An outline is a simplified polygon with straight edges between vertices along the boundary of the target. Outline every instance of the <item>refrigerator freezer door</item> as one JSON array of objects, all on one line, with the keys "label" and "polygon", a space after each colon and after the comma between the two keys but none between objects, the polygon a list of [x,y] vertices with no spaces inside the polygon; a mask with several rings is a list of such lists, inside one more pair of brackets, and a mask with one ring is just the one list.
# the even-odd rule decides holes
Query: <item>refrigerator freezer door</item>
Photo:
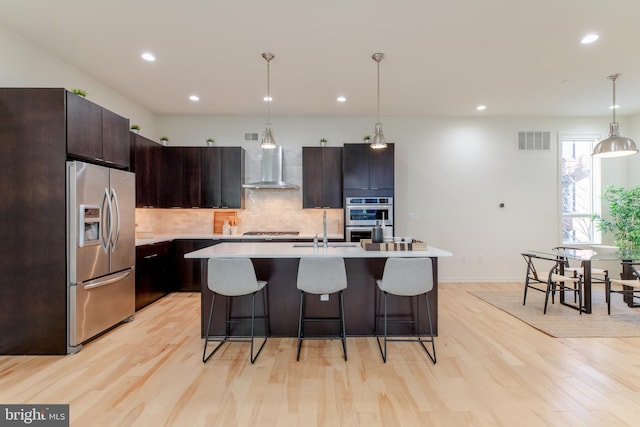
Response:
[{"label": "refrigerator freezer door", "polygon": [[135,269],[125,271],[69,287],[70,308],[69,313],[69,347],[77,346],[105,330],[134,315],[135,307]]},{"label": "refrigerator freezer door", "polygon": [[111,247],[110,272],[115,272],[129,268],[135,265],[135,174],[129,172],[111,169],[110,188],[111,203],[114,221],[112,225],[111,240]]},{"label": "refrigerator freezer door", "polygon": [[[110,201],[107,196],[109,189],[109,169],[100,166],[79,162],[67,162],[68,203],[67,210],[68,221],[69,283],[77,283],[101,276],[109,273],[109,257],[108,248],[109,226],[109,205]],[[91,242],[96,244],[87,244],[87,236]],[[95,215],[99,216],[98,220]]]}]

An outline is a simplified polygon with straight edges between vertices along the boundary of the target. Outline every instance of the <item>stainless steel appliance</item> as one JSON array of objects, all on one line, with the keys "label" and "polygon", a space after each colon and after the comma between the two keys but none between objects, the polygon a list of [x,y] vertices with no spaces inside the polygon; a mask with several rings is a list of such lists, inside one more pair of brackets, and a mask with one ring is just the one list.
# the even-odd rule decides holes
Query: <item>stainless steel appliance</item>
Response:
[{"label": "stainless steel appliance", "polygon": [[345,201],[345,239],[349,242],[356,242],[365,239],[372,239],[372,231],[377,222],[382,223],[383,219],[386,226],[393,228],[393,197],[370,197],[347,197]]},{"label": "stainless steel appliance", "polygon": [[135,174],[128,172],[76,161],[67,162],[67,230],[68,342],[68,353],[79,351],[82,343],[109,328],[123,321],[131,320],[135,309]]}]

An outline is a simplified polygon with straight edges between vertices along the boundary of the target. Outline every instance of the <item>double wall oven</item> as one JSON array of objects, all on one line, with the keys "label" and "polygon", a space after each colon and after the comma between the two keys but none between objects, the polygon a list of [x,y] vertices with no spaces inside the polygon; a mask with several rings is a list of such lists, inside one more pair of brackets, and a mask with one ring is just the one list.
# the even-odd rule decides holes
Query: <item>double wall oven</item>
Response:
[{"label": "double wall oven", "polygon": [[386,226],[393,227],[393,197],[367,197],[347,197],[345,201],[345,239],[349,242],[357,242],[363,239],[372,239],[372,231],[377,222],[382,223],[383,219]]}]

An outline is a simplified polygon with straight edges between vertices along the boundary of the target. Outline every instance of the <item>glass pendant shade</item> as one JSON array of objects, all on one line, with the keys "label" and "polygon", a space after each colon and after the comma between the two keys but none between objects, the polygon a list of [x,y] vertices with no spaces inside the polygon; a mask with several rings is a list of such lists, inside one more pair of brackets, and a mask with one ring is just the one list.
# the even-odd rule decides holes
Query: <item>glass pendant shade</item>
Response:
[{"label": "glass pendant shade", "polygon": [[377,149],[386,148],[387,144],[384,136],[381,123],[376,123],[375,128],[375,133],[369,146],[373,149]]},{"label": "glass pendant shade", "polygon": [[271,129],[270,124],[267,124],[263,133],[260,146],[263,148],[267,149],[271,149],[276,147],[275,137]]},{"label": "glass pendant shade", "polygon": [[[610,124],[610,131],[608,137],[598,142],[593,151],[591,156],[605,158],[619,157],[631,155],[638,153],[638,149],[635,143],[632,139],[620,136],[619,131],[619,125],[616,121],[615,116],[615,108],[613,110],[613,120]],[[613,83],[613,105],[615,106],[615,81],[620,75],[616,74],[608,77]]]}]

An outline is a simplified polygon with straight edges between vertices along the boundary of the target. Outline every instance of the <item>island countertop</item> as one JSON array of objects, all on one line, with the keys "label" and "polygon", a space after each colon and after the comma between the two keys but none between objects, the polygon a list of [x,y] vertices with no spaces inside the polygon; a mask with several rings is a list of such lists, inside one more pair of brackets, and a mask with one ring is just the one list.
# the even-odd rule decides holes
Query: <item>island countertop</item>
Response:
[{"label": "island countertop", "polygon": [[311,246],[300,247],[300,243],[288,242],[225,242],[185,254],[185,258],[199,258],[203,259],[210,258],[296,258],[320,256],[340,256],[344,258],[375,258],[408,257],[445,257],[452,256],[452,253],[432,246],[427,246],[427,250],[421,251],[368,251],[362,248],[358,243],[340,242],[332,242],[325,249],[320,242],[318,249]]}]

